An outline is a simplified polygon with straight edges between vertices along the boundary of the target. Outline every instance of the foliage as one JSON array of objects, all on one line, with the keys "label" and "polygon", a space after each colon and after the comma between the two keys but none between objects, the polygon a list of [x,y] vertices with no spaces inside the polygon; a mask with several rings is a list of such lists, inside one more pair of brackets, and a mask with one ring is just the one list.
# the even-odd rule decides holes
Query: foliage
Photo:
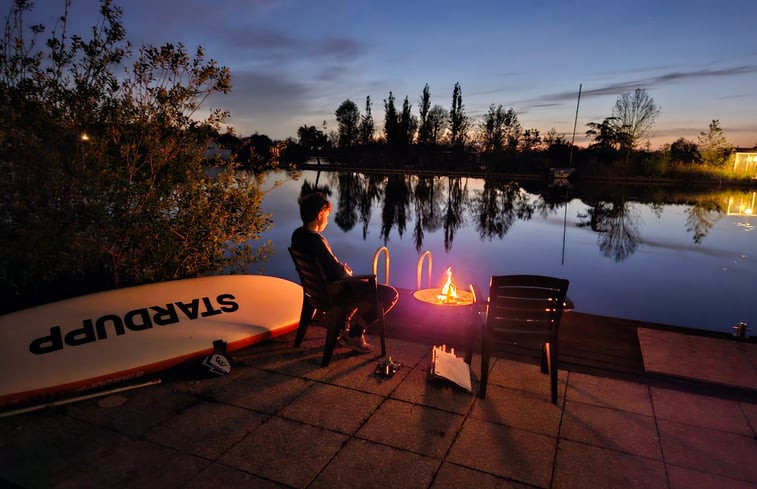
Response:
[{"label": "foliage", "polygon": [[430,128],[430,142],[436,146],[447,129],[449,125],[449,112],[440,105],[434,105],[430,110],[428,116],[428,120]]},{"label": "foliage", "polygon": [[481,124],[481,130],[480,143],[486,152],[501,152],[504,148],[504,135],[505,113],[501,104],[495,108],[494,104],[490,104],[488,112]]},{"label": "foliage", "polygon": [[670,153],[670,157],[672,161],[687,164],[698,163],[702,161],[702,158],[696,143],[684,138],[680,138],[671,144],[669,149]]},{"label": "foliage", "polygon": [[399,135],[401,143],[404,146],[411,144],[413,142],[418,125],[418,121],[411,111],[412,107],[407,97],[404,98],[403,105],[403,109],[399,119]]},{"label": "foliage", "polygon": [[467,139],[466,135],[470,125],[470,120],[466,114],[462,100],[462,90],[458,81],[453,88],[452,106],[449,113],[450,123],[450,145],[454,148],[459,148],[463,147]]},{"label": "foliage", "polygon": [[724,165],[733,149],[733,148],[728,142],[723,131],[719,125],[719,120],[713,119],[709,125],[707,132],[701,132],[698,140],[701,156],[701,161],[708,165],[718,167]]},{"label": "foliage", "polygon": [[399,117],[394,103],[395,99],[392,92],[390,90],[388,99],[384,100],[385,111],[384,132],[387,144],[391,147],[394,147],[399,145],[401,141],[401,136],[399,122]]},{"label": "foliage", "polygon": [[421,144],[427,144],[431,142],[433,128],[432,127],[432,121],[429,116],[431,106],[430,101],[430,89],[428,83],[424,87],[422,94],[419,100],[419,120],[418,143]]},{"label": "foliage", "polygon": [[370,96],[366,96],[365,114],[361,116],[361,119],[359,129],[359,135],[361,144],[366,145],[372,142],[374,137],[374,120],[372,115],[371,102]]},{"label": "foliage", "polygon": [[327,136],[320,130],[319,130],[314,126],[301,126],[297,132],[299,139],[299,144],[310,154],[320,155],[328,146]]},{"label": "foliage", "polygon": [[[0,285],[7,309],[105,288],[203,275],[228,270],[244,270],[250,261],[262,260],[271,249],[265,244],[254,250],[250,244],[271,224],[271,217],[262,213],[259,182],[235,171],[231,166],[212,175],[206,169],[202,154],[211,135],[227,114],[213,109],[206,121],[199,123],[191,117],[211,93],[226,93],[231,89],[228,69],[205,59],[201,48],[192,57],[183,45],[141,46],[133,65],[126,65],[132,54],[121,20],[122,11],[106,0],[100,6],[101,24],[92,28],[90,40],[66,32],[69,5],[42,48],[38,43],[45,27],[34,25],[28,33],[23,30],[24,14],[31,9],[31,2],[16,0],[7,20],[0,48],[0,100],[3,116],[0,125],[0,169],[5,177],[0,182],[0,218],[3,223]],[[125,67],[120,75],[113,71]]]},{"label": "foliage", "polygon": [[585,125],[590,128],[586,131],[586,135],[593,138],[594,142],[590,147],[601,150],[611,150],[618,149],[623,139],[623,133],[619,132],[618,121],[613,117],[609,117],[604,119],[602,123],[590,122]]},{"label": "foliage", "polygon": [[348,148],[353,146],[357,143],[359,134],[360,113],[356,104],[350,100],[345,100],[337,109],[335,113],[336,119],[338,123],[339,147]]}]

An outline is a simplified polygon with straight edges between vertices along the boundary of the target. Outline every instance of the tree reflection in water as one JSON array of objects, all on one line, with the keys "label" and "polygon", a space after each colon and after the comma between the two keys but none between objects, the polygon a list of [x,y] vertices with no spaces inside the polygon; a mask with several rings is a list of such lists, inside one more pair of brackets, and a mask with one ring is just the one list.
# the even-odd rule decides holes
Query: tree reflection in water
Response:
[{"label": "tree reflection in water", "polygon": [[443,212],[444,242],[444,250],[448,252],[451,248],[455,233],[464,223],[464,219],[463,212],[465,200],[468,194],[467,189],[467,185],[463,185],[460,178],[447,177],[448,183],[446,208]]},{"label": "tree reflection in water", "polygon": [[[586,212],[578,215],[577,227],[588,227],[597,234],[597,244],[602,255],[618,262],[624,261],[636,251],[641,243],[639,205],[647,205],[658,218],[663,210],[660,191],[641,198],[637,196],[630,203],[617,188],[584,190],[582,194],[570,188],[550,187],[540,184],[527,190],[518,183],[503,178],[484,178],[481,190],[468,191],[468,179],[457,177],[365,174],[353,172],[329,173],[331,184],[339,189],[334,221],[343,231],[349,231],[361,222],[363,239],[367,238],[373,205],[381,204],[381,238],[387,245],[393,228],[402,237],[406,229],[408,217],[413,220],[413,242],[417,251],[422,250],[426,234],[443,229],[445,251],[450,251],[456,234],[465,224],[467,211],[482,240],[503,239],[517,220],[529,221],[535,213],[545,218],[561,209],[567,212],[567,205],[576,193],[587,206]],[[664,203],[686,203],[686,231],[692,233],[694,242],[700,244],[711,229],[725,214],[722,200],[732,194],[711,194],[693,195],[666,191]],[[330,196],[332,192],[330,185],[318,183],[319,173],[314,184],[306,180],[302,185],[301,194],[319,190]]]},{"label": "tree reflection in water", "polygon": [[357,207],[353,204],[360,201],[360,197],[361,192],[360,185],[360,179],[356,173],[342,173],[337,176],[338,188],[340,189],[339,194],[334,221],[340,229],[347,231],[351,230],[356,224],[358,219]]},{"label": "tree reflection in water", "polygon": [[415,217],[415,225],[413,231],[413,238],[416,250],[420,252],[422,248],[425,231],[433,232],[439,229],[441,225],[441,200],[443,197],[443,191],[439,186],[439,179],[434,177],[422,176],[417,179],[413,194],[413,198]]},{"label": "tree reflection in water", "polygon": [[474,199],[474,207],[477,219],[476,219],[479,236],[483,239],[503,238],[516,219],[528,220],[532,217],[535,207],[529,200],[527,195],[517,183],[500,179],[486,179],[482,190],[478,197]]},{"label": "tree reflection in water", "polygon": [[409,178],[403,175],[390,175],[387,180],[385,186],[384,200],[382,212],[382,221],[381,234],[385,245],[388,243],[391,230],[396,223],[399,236],[402,237],[406,228],[407,210],[409,207],[411,192]]},{"label": "tree reflection in water", "polygon": [[713,200],[707,200],[695,205],[686,210],[687,218],[687,226],[686,230],[693,233],[693,239],[695,243],[700,244],[702,240],[708,233],[713,226],[723,217],[724,213],[719,204]]}]

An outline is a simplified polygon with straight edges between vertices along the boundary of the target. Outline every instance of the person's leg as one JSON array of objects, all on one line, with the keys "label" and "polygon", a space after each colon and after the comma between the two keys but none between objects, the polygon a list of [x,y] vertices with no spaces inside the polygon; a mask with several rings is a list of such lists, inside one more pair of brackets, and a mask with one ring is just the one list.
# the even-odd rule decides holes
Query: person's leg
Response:
[{"label": "person's leg", "polygon": [[[395,305],[399,298],[399,293],[394,287],[386,285],[379,284],[376,292],[379,306],[385,316]],[[377,322],[379,318],[379,312],[375,305],[375,301],[365,301],[363,307],[359,308],[356,318],[364,330],[368,328]]]}]

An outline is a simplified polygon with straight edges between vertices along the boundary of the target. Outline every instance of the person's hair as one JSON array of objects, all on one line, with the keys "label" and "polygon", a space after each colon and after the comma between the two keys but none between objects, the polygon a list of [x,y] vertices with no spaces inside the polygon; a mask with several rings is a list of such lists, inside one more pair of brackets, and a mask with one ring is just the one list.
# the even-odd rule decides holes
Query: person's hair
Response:
[{"label": "person's hair", "polygon": [[320,212],[325,209],[331,209],[331,204],[327,197],[321,192],[315,192],[303,196],[299,198],[300,214],[303,223],[306,223],[315,220]]}]

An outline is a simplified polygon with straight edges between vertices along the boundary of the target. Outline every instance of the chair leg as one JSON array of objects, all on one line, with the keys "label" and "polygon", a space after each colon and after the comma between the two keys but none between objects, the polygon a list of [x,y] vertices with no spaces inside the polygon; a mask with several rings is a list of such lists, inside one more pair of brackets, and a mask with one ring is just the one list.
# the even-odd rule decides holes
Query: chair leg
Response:
[{"label": "chair leg", "polygon": [[385,357],[386,355],[385,327],[385,318],[383,310],[379,304],[379,311],[381,311],[379,315],[379,325],[378,323],[379,330],[381,350],[381,357]]},{"label": "chair leg", "polygon": [[484,325],[481,321],[481,318],[478,312],[474,312],[470,319],[468,327],[467,337],[466,354],[464,358],[464,362],[470,365],[472,361],[473,351],[474,350],[478,332],[483,330]]},{"label": "chair leg", "polygon": [[297,331],[294,346],[299,347],[303,340],[307,329],[314,316],[315,310],[304,298],[302,307]]},{"label": "chair leg", "polygon": [[547,357],[549,350],[548,343],[541,343],[541,355],[540,359],[541,363],[541,373],[545,374],[549,374],[549,360]]},{"label": "chair leg", "polygon": [[481,365],[481,377],[479,394],[479,398],[484,399],[486,398],[486,390],[488,378],[488,374],[490,357],[490,346],[487,338],[485,330],[484,335],[482,347],[481,358],[482,356]]},{"label": "chair leg", "polygon": [[550,378],[551,395],[552,403],[556,405],[557,403],[557,371],[556,352],[556,348],[552,348],[551,343],[544,343],[544,351]]},{"label": "chair leg", "polygon": [[323,354],[322,365],[324,367],[329,365],[334,350],[336,345],[340,329],[340,324],[338,320],[331,319],[327,326],[326,341]]}]

